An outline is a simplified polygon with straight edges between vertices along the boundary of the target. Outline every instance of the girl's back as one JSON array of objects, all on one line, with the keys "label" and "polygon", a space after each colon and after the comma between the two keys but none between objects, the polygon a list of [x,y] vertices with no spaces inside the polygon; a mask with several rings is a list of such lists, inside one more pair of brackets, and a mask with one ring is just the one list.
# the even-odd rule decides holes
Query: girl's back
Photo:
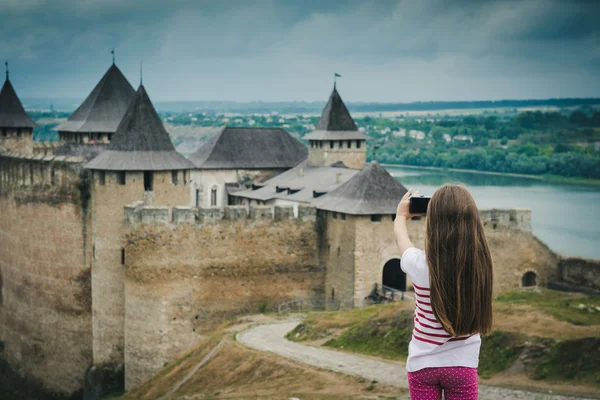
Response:
[{"label": "girl's back", "polygon": [[[462,186],[446,185],[436,191],[429,204],[426,232],[425,251],[415,248],[410,241],[406,229],[406,222],[412,215],[408,212],[411,190],[399,203],[395,226],[396,241],[402,254],[401,267],[412,279],[416,299],[413,335],[410,343],[407,367],[412,398],[441,398],[441,390],[445,390],[447,399],[460,398],[477,398],[477,369],[481,340],[480,333],[487,333],[491,330],[492,314],[492,262],[477,208],[470,194]],[[456,393],[463,393],[457,398]]]}]

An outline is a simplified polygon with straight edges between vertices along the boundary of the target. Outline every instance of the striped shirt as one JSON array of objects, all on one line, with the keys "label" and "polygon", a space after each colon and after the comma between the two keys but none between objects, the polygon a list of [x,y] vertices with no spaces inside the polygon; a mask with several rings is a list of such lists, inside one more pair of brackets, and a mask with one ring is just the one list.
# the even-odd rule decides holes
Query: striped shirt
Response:
[{"label": "striped shirt", "polygon": [[415,296],[414,326],[411,341],[409,345],[409,354],[406,367],[408,372],[414,372],[424,368],[435,367],[451,367],[455,366],[477,368],[481,341],[479,334],[463,337],[453,337],[445,331],[434,315],[431,307],[429,277],[429,273],[424,252],[416,248],[409,248],[403,254],[401,260],[401,268],[412,280]]}]

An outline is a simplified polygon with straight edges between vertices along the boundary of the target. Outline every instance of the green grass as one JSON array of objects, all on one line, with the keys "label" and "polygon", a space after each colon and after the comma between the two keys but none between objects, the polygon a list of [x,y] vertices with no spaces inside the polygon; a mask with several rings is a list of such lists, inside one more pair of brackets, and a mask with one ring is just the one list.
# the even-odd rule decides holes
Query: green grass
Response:
[{"label": "green grass", "polygon": [[332,330],[345,328],[378,318],[380,314],[388,312],[394,312],[398,304],[383,304],[339,312],[316,312],[309,315],[304,322],[286,335],[287,340],[299,342],[317,340],[331,336]]},{"label": "green grass", "polygon": [[[590,337],[562,340],[555,338],[531,336],[520,332],[496,330],[483,338],[480,354],[479,375],[485,379],[508,369],[518,360],[524,364],[526,373],[530,378],[552,382],[558,381],[600,386],[600,334]],[[331,337],[323,346],[341,350],[395,360],[406,360],[413,325],[412,308],[406,309],[406,304],[380,305],[350,311],[312,314],[293,331],[288,334],[288,338],[295,341],[315,340]],[[589,296],[545,290],[520,290],[499,296],[495,300],[495,312],[497,316],[512,314],[511,309],[528,318],[528,311],[539,311],[571,324],[586,326],[600,325],[600,312],[595,308],[600,306],[600,296]],[[337,336],[332,335],[337,328]]]},{"label": "green grass", "polygon": [[502,371],[510,367],[520,354],[518,347],[523,341],[523,339],[514,335],[508,334],[502,331],[495,331],[483,339],[480,352],[479,366],[478,370],[479,374],[482,378],[489,378],[494,374]]},{"label": "green grass", "polygon": [[403,310],[392,317],[385,319],[375,319],[363,321],[352,326],[340,335],[326,342],[324,346],[395,360],[402,360],[406,358],[408,354],[408,345],[411,339],[413,324],[413,317],[411,312]]},{"label": "green grass", "polygon": [[574,325],[600,325],[600,296],[585,296],[548,290],[538,290],[534,291],[515,291],[496,297],[496,305],[501,306],[527,306],[553,316],[557,319],[563,321],[568,322]]},{"label": "green grass", "polygon": [[543,356],[536,364],[534,379],[551,380],[562,380],[573,381],[592,384],[600,387],[600,338],[583,338],[585,339],[569,340],[555,343],[550,352]]}]

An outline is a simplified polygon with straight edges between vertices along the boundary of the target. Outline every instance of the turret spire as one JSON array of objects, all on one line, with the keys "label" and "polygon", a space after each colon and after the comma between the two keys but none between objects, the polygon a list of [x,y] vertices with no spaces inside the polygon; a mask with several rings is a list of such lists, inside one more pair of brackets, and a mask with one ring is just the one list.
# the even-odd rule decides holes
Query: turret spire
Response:
[{"label": "turret spire", "polygon": [[143,65],[141,60],[140,62],[140,86],[142,86],[143,82]]},{"label": "turret spire", "polygon": [[114,47],[111,51],[112,57],[112,62],[114,66],[115,63],[115,52]]},{"label": "turret spire", "polygon": [[5,61],[6,73],[6,78],[7,82],[9,80],[9,76],[8,61]]}]

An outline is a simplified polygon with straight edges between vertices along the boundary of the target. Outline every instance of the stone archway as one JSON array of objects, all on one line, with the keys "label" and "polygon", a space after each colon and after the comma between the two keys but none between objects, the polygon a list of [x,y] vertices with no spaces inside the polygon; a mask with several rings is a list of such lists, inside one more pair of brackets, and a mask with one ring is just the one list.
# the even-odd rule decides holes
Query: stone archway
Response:
[{"label": "stone archway", "polygon": [[522,287],[532,287],[537,286],[537,275],[536,273],[532,271],[528,271],[523,275],[522,280]]},{"label": "stone archway", "polygon": [[382,276],[382,285],[401,291],[406,291],[406,274],[402,270],[400,266],[400,259],[396,258],[388,260],[384,266]]}]

